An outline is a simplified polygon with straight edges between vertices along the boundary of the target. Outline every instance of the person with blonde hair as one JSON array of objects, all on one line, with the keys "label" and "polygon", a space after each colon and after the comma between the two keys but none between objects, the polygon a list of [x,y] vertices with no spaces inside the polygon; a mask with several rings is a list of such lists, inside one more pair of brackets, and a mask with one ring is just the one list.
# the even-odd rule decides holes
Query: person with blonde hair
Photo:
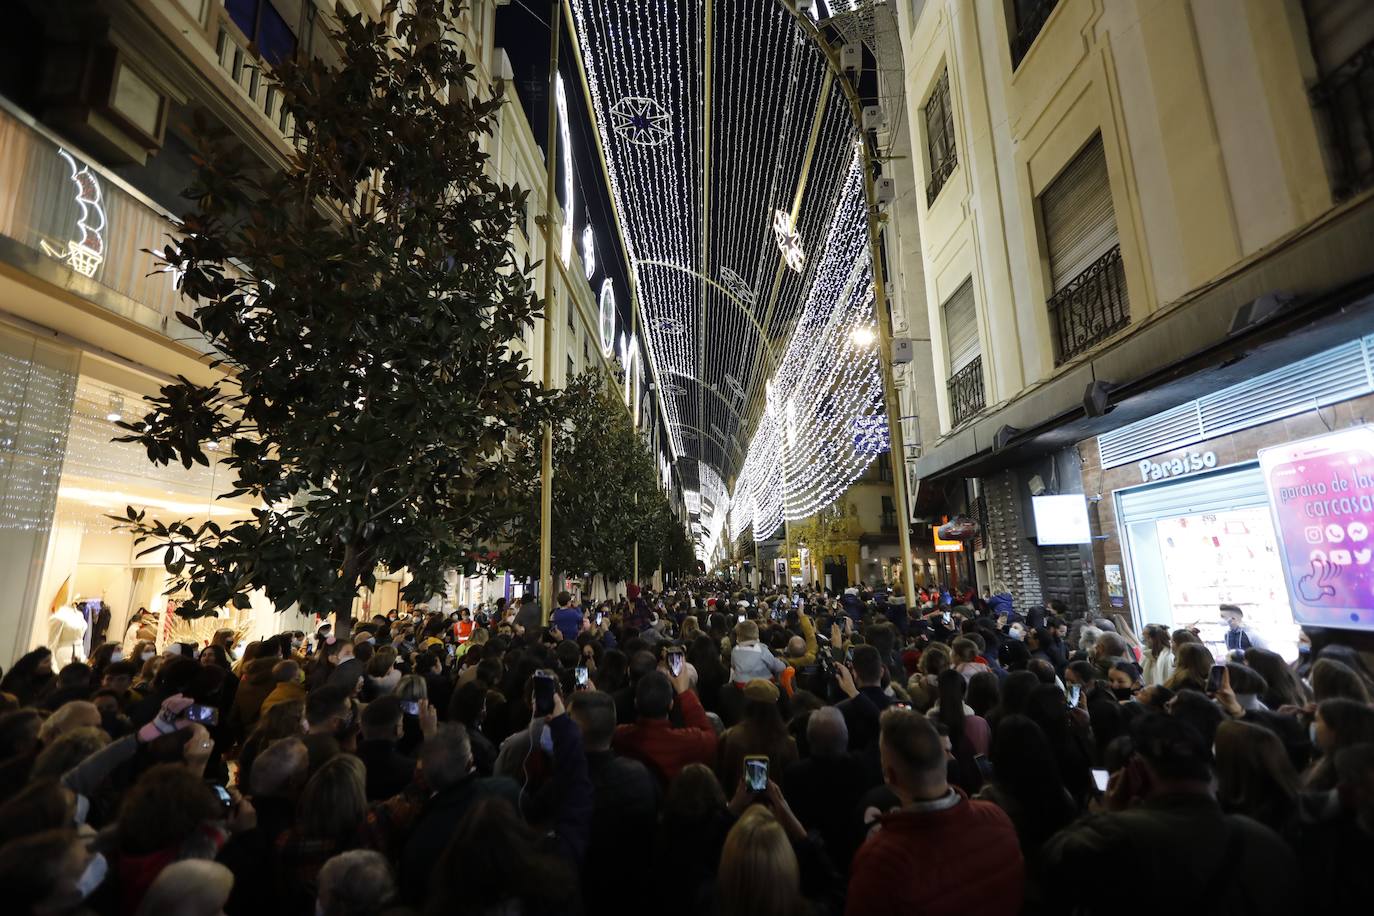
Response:
[{"label": "person with blonde hair", "polygon": [[138,916],[220,916],[233,888],[234,876],[230,870],[217,862],[201,859],[187,859],[171,863],[162,870],[147,892],[137,912]]},{"label": "person with blonde hair", "polygon": [[1201,642],[1186,642],[1182,645],[1176,645],[1176,668],[1164,686],[1175,693],[1184,689],[1188,689],[1205,692],[1211,668],[1215,663],[1213,654]]},{"label": "person with blonde hair", "polygon": [[802,896],[800,870],[795,852],[783,826],[770,810],[755,804],[745,812],[728,832],[722,850],[717,878],[721,916],[790,916],[812,912],[814,907]]}]

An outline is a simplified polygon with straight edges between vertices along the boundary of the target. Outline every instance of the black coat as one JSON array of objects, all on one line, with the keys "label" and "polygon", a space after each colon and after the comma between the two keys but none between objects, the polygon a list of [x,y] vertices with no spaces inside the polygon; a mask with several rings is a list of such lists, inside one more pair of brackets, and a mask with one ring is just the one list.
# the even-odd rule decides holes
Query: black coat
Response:
[{"label": "black coat", "polygon": [[655,830],[660,794],[659,782],[642,763],[607,750],[587,752],[588,771],[594,789],[590,839],[583,876],[584,913],[612,913],[622,901],[647,899],[657,878],[649,868],[615,869],[607,865],[622,858],[627,838],[650,838]]},{"label": "black coat", "polygon": [[831,861],[841,871],[847,873],[849,863],[862,838],[856,813],[861,799],[876,784],[864,762],[850,753],[836,757],[812,757],[797,762],[786,770],[781,781],[784,796],[799,821],[808,831],[818,832]]},{"label": "black coat", "polygon": [[404,790],[412,781],[416,763],[415,759],[400,753],[394,740],[364,740],[358,745],[357,754],[366,767],[366,792],[368,801],[381,801],[392,797]]},{"label": "black coat", "polygon": [[414,906],[422,905],[427,897],[431,877],[442,855],[455,833],[463,817],[476,802],[486,797],[504,797],[514,806],[518,806],[519,786],[513,780],[501,777],[481,778],[471,773],[458,783],[438,792],[426,802],[401,856],[398,873],[398,884],[405,901]]}]

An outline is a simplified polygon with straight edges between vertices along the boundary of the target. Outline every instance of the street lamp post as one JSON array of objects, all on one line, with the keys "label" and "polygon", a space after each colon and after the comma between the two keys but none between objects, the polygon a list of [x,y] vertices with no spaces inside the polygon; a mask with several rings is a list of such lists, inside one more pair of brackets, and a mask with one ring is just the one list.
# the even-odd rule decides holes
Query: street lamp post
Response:
[{"label": "street lamp post", "polygon": [[[556,326],[552,307],[555,261],[553,216],[556,199],[555,189],[557,130],[557,108],[555,104],[561,27],[560,0],[552,0],[548,99],[545,211],[544,294],[545,305],[542,370],[542,383],[548,388],[553,377],[554,355],[553,338]],[[541,469],[540,570],[540,599],[542,624],[547,627],[552,612],[553,580],[551,560],[553,461],[553,431],[551,421],[544,421]]]}]

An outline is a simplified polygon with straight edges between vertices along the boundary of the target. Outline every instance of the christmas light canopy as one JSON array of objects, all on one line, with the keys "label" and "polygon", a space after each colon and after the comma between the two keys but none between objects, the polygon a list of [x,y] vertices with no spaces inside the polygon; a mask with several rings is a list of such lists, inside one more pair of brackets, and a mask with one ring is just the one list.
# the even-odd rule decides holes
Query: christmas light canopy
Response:
[{"label": "christmas light canopy", "polygon": [[877,348],[856,343],[853,329],[873,326],[874,303],[860,135],[827,60],[791,4],[768,0],[570,0],[596,129],[630,270],[639,341],[620,336],[622,361],[629,377],[645,367],[665,421],[674,473],[687,496],[687,511],[699,529],[698,554],[713,560],[746,531],[759,540],[773,536],[784,519],[802,519],[834,501],[874,459],[873,445],[853,433],[884,416]]}]

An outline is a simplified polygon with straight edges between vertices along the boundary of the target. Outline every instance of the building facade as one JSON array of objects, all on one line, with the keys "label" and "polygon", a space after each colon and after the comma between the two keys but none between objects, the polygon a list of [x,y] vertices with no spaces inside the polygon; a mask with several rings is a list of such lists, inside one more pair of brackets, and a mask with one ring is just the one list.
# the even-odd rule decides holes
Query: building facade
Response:
[{"label": "building facade", "polygon": [[[0,538],[0,565],[9,584],[0,600],[0,659],[5,665],[32,646],[48,642],[49,617],[58,607],[76,608],[93,627],[102,601],[110,610],[103,637],[120,640],[131,613],[144,606],[162,616],[165,637],[202,635],[207,628],[232,624],[255,636],[310,622],[278,615],[262,595],[248,612],[223,611],[224,621],[184,622],[168,614],[167,577],[157,556],[139,557],[128,534],[115,530],[106,515],[132,504],[163,520],[241,517],[255,508],[245,502],[214,500],[227,486],[218,468],[155,468],[138,447],[113,443],[117,420],[139,413],[142,399],[179,374],[203,383],[216,379],[201,342],[175,320],[179,299],[174,275],[160,272],[148,249],[159,249],[173,237],[193,170],[194,118],[224,127],[259,161],[280,167],[290,157],[292,129],[270,77],[272,63],[292,55],[337,56],[329,32],[334,3],[306,0],[100,0],[11,4],[11,27],[0,45],[0,193]],[[614,378],[617,365],[602,340],[598,301],[578,250],[565,263],[555,257],[554,295],[545,321],[519,341],[539,377],[545,329],[556,335],[552,385],[562,385],[568,374],[598,367]],[[518,101],[511,94],[493,137],[484,138],[492,169],[504,181],[535,189],[544,187],[544,159]],[[482,88],[510,72],[495,44],[494,0],[467,2],[459,36]],[[534,192],[517,245],[534,260],[542,258],[541,195]],[[390,576],[354,610],[376,612],[395,607],[404,576]],[[450,599],[472,600],[504,584],[456,581]],[[345,0],[344,9],[376,17],[382,12],[380,0]],[[544,288],[541,265],[534,288]],[[562,211],[551,215],[556,232]]]},{"label": "building facade", "polygon": [[[1340,385],[1277,417],[1255,401],[1268,390],[1243,389],[1231,397],[1264,422],[1216,426],[1245,445],[1213,443],[1206,428],[1175,436],[1159,418],[1179,418],[1196,402],[1277,371],[1297,385],[1292,367],[1333,351],[1358,347],[1374,327],[1374,156],[1368,140],[1374,116],[1369,97],[1374,11],[1367,3],[1318,0],[930,0],[894,3],[902,43],[924,298],[907,296],[908,318],[929,328],[934,409],[921,415],[932,436],[916,463],[920,493],[938,492],[948,513],[966,512],[979,522],[969,566],[983,585],[1008,589],[1022,606],[1058,599],[1085,611],[1129,610],[1131,622],[1193,623],[1216,618],[1161,589],[1143,557],[1130,561],[1134,521],[1119,518],[1114,493],[1145,465],[1206,447],[1219,468],[1253,461],[1255,448],[1288,440],[1304,429],[1362,419]],[[1082,493],[1092,520],[1091,539],[1070,544],[1036,526],[1040,497]],[[1104,467],[1100,445],[1127,428],[1144,429],[1125,462]],[[1225,599],[1215,582],[1206,601]]]}]

